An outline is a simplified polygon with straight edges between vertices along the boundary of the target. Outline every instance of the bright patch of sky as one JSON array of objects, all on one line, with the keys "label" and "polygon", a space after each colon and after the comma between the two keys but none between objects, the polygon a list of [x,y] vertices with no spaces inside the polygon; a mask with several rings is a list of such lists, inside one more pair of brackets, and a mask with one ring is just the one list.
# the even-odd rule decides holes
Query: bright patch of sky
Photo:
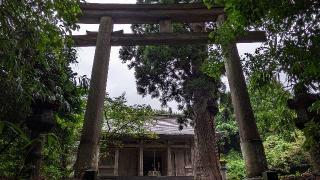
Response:
[{"label": "bright patch of sky", "polygon": [[[149,96],[143,97],[137,93],[136,86],[136,81],[134,75],[134,70],[129,70],[126,64],[123,64],[119,58],[119,51],[120,47],[112,47],[110,56],[110,60],[108,76],[107,87],[107,92],[111,97],[115,97],[119,96],[123,93],[126,93],[126,97],[129,105],[138,104],[146,104],[151,105],[152,108],[157,109],[162,109],[161,104],[158,99],[153,99]],[[80,75],[87,75],[90,79],[94,55],[95,47],[84,47],[82,48],[77,48],[78,54],[78,63],[71,68]],[[260,46],[260,43],[254,43],[248,44],[245,43],[241,44],[237,44],[238,49],[240,55],[244,55],[244,53],[253,53],[256,48]],[[85,2],[92,3],[119,3],[132,4],[136,3],[136,0],[88,0]],[[73,34],[84,34],[88,31],[98,31],[98,25],[88,25],[80,24],[80,30]],[[124,33],[132,33],[129,23],[123,25],[114,25],[114,31],[120,30],[124,30]],[[173,111],[177,111],[177,105],[175,102],[171,102],[167,105],[173,109]],[[221,79],[227,84],[227,79],[224,77]]]}]

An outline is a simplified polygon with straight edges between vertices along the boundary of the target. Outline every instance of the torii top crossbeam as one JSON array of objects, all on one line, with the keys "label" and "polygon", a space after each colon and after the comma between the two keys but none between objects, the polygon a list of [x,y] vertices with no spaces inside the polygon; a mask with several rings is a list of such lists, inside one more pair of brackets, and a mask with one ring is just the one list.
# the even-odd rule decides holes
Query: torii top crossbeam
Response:
[{"label": "torii top crossbeam", "polygon": [[[83,13],[79,18],[79,23],[94,24],[99,24],[101,17],[108,17],[112,18],[112,24],[158,24],[164,21],[188,23],[201,22],[212,22],[216,21],[217,17],[224,14],[224,11],[222,7],[215,7],[211,9],[207,9],[207,7],[200,3],[184,4],[109,4],[87,3],[80,4]],[[210,43],[209,38],[209,33],[170,33],[159,33],[143,35],[131,34],[113,33],[111,37],[111,45],[116,46],[141,45],[180,44],[194,44],[203,43],[205,44]],[[97,33],[92,32],[85,35],[79,35],[73,36],[76,47],[95,46],[97,38]],[[239,43],[243,43],[262,42],[266,40],[265,33],[260,31],[253,31],[255,32],[250,32],[245,36],[241,37],[236,41]]]},{"label": "torii top crossbeam", "polygon": [[169,19],[174,22],[178,22],[189,23],[197,22],[214,21],[220,15],[224,13],[223,7],[215,7],[209,10],[207,7],[202,4],[161,4],[108,4],[88,3],[84,3],[80,5],[80,6],[83,13],[79,19],[79,23],[92,24],[98,24],[100,21],[100,17],[107,16],[112,18],[114,24],[156,24],[160,22],[158,21]]}]

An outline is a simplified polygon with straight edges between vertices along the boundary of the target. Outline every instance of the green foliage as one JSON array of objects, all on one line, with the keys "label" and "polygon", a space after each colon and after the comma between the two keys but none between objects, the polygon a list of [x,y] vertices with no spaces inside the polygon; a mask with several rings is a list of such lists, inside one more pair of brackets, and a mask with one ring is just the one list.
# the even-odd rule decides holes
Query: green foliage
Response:
[{"label": "green foliage", "polygon": [[10,121],[18,122],[23,120],[31,111],[31,104],[36,100],[58,103],[62,109],[69,110],[77,101],[77,91],[73,82],[75,78],[75,74],[71,70],[69,64],[76,61],[75,49],[72,48],[72,41],[68,35],[78,27],[75,24],[76,16],[81,12],[77,0],[69,1],[64,0],[56,1],[39,1],[25,0],[21,1],[13,0],[11,1],[2,1],[0,8],[0,70],[0,90],[3,94],[0,98],[0,119]]},{"label": "green foliage", "polygon": [[315,102],[314,102],[310,108],[309,107],[309,111],[312,111],[318,113],[316,114],[320,114],[320,100],[319,100]]},{"label": "green foliage", "polygon": [[244,161],[240,152],[235,151],[231,151],[226,155],[221,158],[227,162],[227,179],[234,180],[244,179],[245,177],[245,168]]},{"label": "green foliage", "polygon": [[257,49],[254,55],[248,54],[244,68],[251,75],[256,75],[261,78],[257,82],[260,84],[269,80],[280,73],[285,73],[289,82],[294,86],[301,86],[297,88],[307,88],[308,90],[319,91],[319,68],[320,64],[319,57],[319,37],[320,28],[318,20],[320,16],[320,5],[319,1],[315,0],[306,1],[302,0],[291,1],[283,0],[264,0],[256,1],[246,0],[242,1],[228,0],[203,0],[210,7],[217,4],[224,7],[227,17],[224,23],[211,34],[212,39],[223,46],[226,46],[238,37],[243,35],[246,31],[255,29],[258,30],[266,30],[268,39],[266,43],[261,48]]},{"label": "green foliage", "polygon": [[[290,93],[284,89],[284,88],[278,81],[272,81],[262,87],[256,88],[253,77],[249,77],[249,91],[251,102],[256,118],[257,125],[264,142],[265,151],[270,170],[275,170],[284,175],[302,173],[306,171],[310,166],[309,159],[309,155],[303,147],[307,139],[302,134],[302,132],[296,130],[294,123],[295,116],[294,112],[289,109],[286,104],[286,100],[290,97]],[[220,143],[223,147],[221,152],[225,153],[224,159],[227,160],[227,164],[229,168],[228,177],[232,179],[240,179],[245,176],[244,169],[244,165],[241,156],[236,156],[236,153],[240,154],[240,149],[229,141],[235,141],[234,138],[240,138],[235,136],[238,132],[237,126],[233,112],[230,94],[226,93],[223,97],[222,95],[219,106],[220,111],[216,117],[217,130],[222,133],[222,142]],[[314,129],[310,131],[313,135],[316,134]],[[229,151],[231,146],[234,150]]]},{"label": "green foliage", "polygon": [[[105,101],[105,106],[104,115],[105,117],[103,125],[104,140],[108,141],[112,141],[122,136],[143,136],[151,133],[146,129],[145,125],[154,123],[154,118],[153,120],[154,113],[150,106],[144,105],[134,105],[132,106],[126,105],[126,101],[125,94],[118,97],[112,98],[107,97]],[[111,142],[106,142],[109,143]]]},{"label": "green foliage", "polygon": [[[177,46],[173,45],[171,46],[150,46],[128,47],[123,47],[120,51],[120,57],[123,61],[129,63],[129,68],[134,68],[137,81],[137,89],[139,94],[145,95],[149,94],[154,98],[159,98],[163,106],[166,106],[168,101],[176,101],[179,105],[179,109],[191,112],[190,110],[193,99],[193,93],[196,91],[201,91],[209,97],[217,97],[218,88],[222,85],[219,78],[215,79],[204,73],[206,69],[205,64],[202,68],[202,64],[208,59],[207,45],[191,45]],[[133,25],[132,29],[135,34],[159,33],[159,25]],[[185,24],[173,23],[173,32],[192,32],[193,30],[191,24]],[[190,1],[179,0],[175,0],[174,3],[187,3]],[[151,3],[148,1],[139,1],[139,3]],[[208,60],[208,64],[214,61]]]},{"label": "green foliage", "polygon": [[222,153],[227,153],[232,149],[236,150],[240,150],[239,145],[239,139],[238,141],[239,136],[239,132],[232,105],[231,100],[231,95],[229,91],[228,93],[220,94],[219,107],[219,111],[215,117],[216,123],[215,122],[216,127],[216,131],[220,133],[221,136],[218,141]]},{"label": "green foliage", "polygon": [[[264,143],[265,150],[268,163],[269,169],[278,171],[282,175],[293,174],[295,175],[300,173],[300,174],[307,170],[309,167],[308,163],[309,155],[301,148],[303,144],[305,139],[302,134],[302,133],[297,131],[295,138],[291,141],[286,141],[283,137],[276,135],[272,135],[268,136]],[[236,180],[245,178],[245,166],[244,161],[242,157],[241,152],[232,150],[226,154],[222,156],[222,159],[226,161],[228,170],[227,171],[227,175],[228,179],[232,179]]]},{"label": "green foliage", "polygon": [[[320,169],[320,164],[319,159],[320,161],[320,155],[318,150],[320,147],[320,124],[319,119],[317,120],[314,118],[309,121],[309,122],[305,124],[305,128],[302,130],[305,136],[306,136],[306,140],[304,144],[304,147],[312,152],[310,153],[316,156],[312,158],[317,162],[313,163]],[[312,104],[312,105],[309,109],[310,111],[315,113],[319,115],[320,113],[320,102],[319,100]]]},{"label": "green foliage", "polygon": [[121,138],[126,137],[134,137],[138,138],[141,137],[156,138],[156,135],[149,130],[146,125],[154,123],[154,112],[150,106],[144,105],[134,105],[132,106],[126,105],[126,101],[125,94],[122,94],[121,96],[113,98],[107,97],[105,100],[104,114],[104,118],[102,134],[102,138],[100,142],[100,157],[105,158],[107,155],[109,145],[116,146],[122,146]]},{"label": "green foliage", "polygon": [[240,1],[232,0],[203,0],[210,7],[217,5],[223,6],[226,13],[227,18],[222,25],[212,32],[211,37],[212,39],[223,46],[227,46],[231,42],[249,30],[265,30],[267,34],[267,42],[257,49],[254,55],[247,54],[244,68],[249,76],[255,76],[257,85],[261,86],[280,74],[287,77],[288,84],[292,86],[295,91],[300,91],[318,92],[320,80],[319,78],[320,70],[319,52],[320,26],[318,20],[320,16],[320,3],[316,0],[311,0],[307,1],[301,0],[290,1],[286,0],[261,0],[257,1],[247,0]]},{"label": "green foliage", "polygon": [[306,140],[305,144],[304,144],[307,149],[311,149],[314,146],[319,146],[320,136],[320,122],[317,122],[313,120],[311,120],[305,125],[306,127],[301,131],[303,131],[305,136],[306,136]]},{"label": "green foliage", "polygon": [[2,134],[4,129],[7,128],[11,131],[18,137],[22,139],[24,141],[28,143],[30,142],[30,140],[27,134],[17,125],[10,122],[4,121],[0,121],[0,134]]},{"label": "green foliage", "polygon": [[[43,157],[44,159],[42,169],[42,173],[44,177],[50,177],[50,179],[63,179],[68,178],[72,176],[73,170],[74,158],[76,157],[77,147],[77,143],[80,138],[84,115],[82,112],[77,114],[69,114],[68,116],[62,117],[56,116],[57,122],[56,127],[50,135],[44,141]],[[86,100],[84,98],[83,102]],[[82,105],[84,108],[84,103]]]},{"label": "green foliage", "polygon": [[[226,127],[226,130],[226,131],[234,133],[236,133],[238,130],[235,124],[236,122],[236,121],[232,104],[231,99],[231,93],[229,92],[225,93],[220,95],[219,108],[219,112],[216,116],[217,121],[217,129],[220,130],[225,129],[225,128],[222,127]],[[228,125],[222,123],[224,123],[231,123]]]},{"label": "green foliage", "polygon": [[[45,155],[44,164],[54,166],[55,164],[48,161],[49,157],[57,160],[58,154],[56,153],[58,149],[51,146],[57,142],[52,135],[43,135],[41,139],[30,139],[30,132],[27,128],[25,122],[26,118],[32,114],[36,110],[34,106],[39,102],[54,104],[57,108],[56,116],[70,121],[68,117],[82,112],[81,100],[81,96],[84,92],[83,88],[77,85],[83,85],[84,78],[77,84],[76,73],[72,72],[70,65],[72,63],[76,63],[76,52],[72,45],[73,43],[70,37],[71,31],[78,29],[75,23],[80,12],[79,0],[59,0],[55,1],[31,0],[11,0],[9,1],[1,1],[0,8],[0,114],[0,144],[1,150],[0,155],[2,164],[0,166],[0,176],[6,176],[18,178],[30,178],[27,170],[31,167],[25,167],[29,160],[27,159],[31,145],[36,141],[43,140],[43,143],[52,148],[44,148]],[[7,126],[3,126],[3,122],[7,122]],[[58,134],[54,133],[55,136],[60,138]]]},{"label": "green foliage", "polygon": [[291,96],[289,92],[285,90],[282,84],[276,81],[272,81],[262,87],[256,87],[255,82],[255,78],[250,76],[248,91],[249,89],[250,98],[253,110],[255,114],[257,125],[263,139],[264,139],[270,135],[277,134],[284,137],[289,139],[291,138],[291,134],[295,129],[294,122],[295,116],[294,112],[287,107],[287,101]]},{"label": "green foliage", "polygon": [[10,123],[11,122],[0,121],[0,124],[1,122],[3,128],[1,133],[0,134],[0,162],[1,160],[0,169],[0,176],[7,177],[19,177],[25,163],[25,159],[27,154],[27,150],[29,149],[30,145],[33,141],[30,140],[30,139],[20,126]]},{"label": "green foliage", "polygon": [[224,63],[223,56],[221,53],[221,49],[215,46],[211,46],[209,49],[209,56],[203,63],[201,68],[202,72],[215,79],[220,79],[221,76],[225,74],[225,68]]},{"label": "green foliage", "polygon": [[[83,112],[76,114],[70,114],[67,116],[61,117],[57,116],[57,125],[53,132],[44,139],[44,147],[43,151],[44,159],[42,169],[42,175],[51,179],[63,179],[72,177],[74,160],[76,156],[78,142],[80,138],[84,116]],[[105,117],[103,125],[103,130],[102,135],[103,139],[100,144],[101,149],[102,149],[100,154],[102,157],[108,155],[104,153],[110,144],[115,144],[120,146],[118,139],[123,136],[137,136],[146,135],[150,137],[155,137],[155,135],[150,132],[145,128],[145,124],[154,122],[153,118],[154,112],[149,106],[143,105],[136,105],[132,106],[126,105],[126,99],[124,94],[114,98],[107,97],[105,101],[105,106],[104,113]],[[85,107],[85,98],[82,101],[82,107]]]},{"label": "green foliage", "polygon": [[[268,163],[270,169],[276,170],[282,174],[291,174],[302,173],[308,169],[308,162],[307,162],[309,158],[308,153],[305,152],[302,147],[305,139],[302,133],[296,130],[295,135],[292,141],[288,141],[284,139],[278,135],[272,135],[268,136],[264,143],[265,150]],[[298,170],[298,172],[294,171]]]}]

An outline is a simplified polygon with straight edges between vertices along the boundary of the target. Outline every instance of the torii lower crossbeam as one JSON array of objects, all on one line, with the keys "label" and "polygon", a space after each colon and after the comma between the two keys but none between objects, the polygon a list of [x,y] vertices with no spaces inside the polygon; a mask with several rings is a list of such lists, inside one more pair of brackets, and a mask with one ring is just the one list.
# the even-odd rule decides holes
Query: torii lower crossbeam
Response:
[{"label": "torii lower crossbeam", "polygon": [[[209,33],[163,33],[143,35],[136,34],[132,34],[112,33],[111,38],[111,46],[124,46],[147,45],[168,45],[203,44],[210,44]],[[77,35],[73,36],[75,43],[75,47],[80,47],[95,46],[96,44],[98,32],[89,32],[85,35]],[[237,40],[237,43],[246,43],[261,42],[266,41],[266,36],[264,31],[250,31],[244,36],[243,36]]]}]

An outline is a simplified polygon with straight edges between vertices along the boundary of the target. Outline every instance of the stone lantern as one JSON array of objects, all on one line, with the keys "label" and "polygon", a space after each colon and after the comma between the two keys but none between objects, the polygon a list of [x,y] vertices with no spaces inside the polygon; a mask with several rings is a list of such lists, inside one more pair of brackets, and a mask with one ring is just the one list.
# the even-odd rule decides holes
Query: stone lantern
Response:
[{"label": "stone lantern", "polygon": [[28,155],[29,162],[28,162],[31,166],[31,178],[34,179],[39,179],[40,175],[40,171],[42,156],[42,144],[43,140],[42,139],[41,134],[45,134],[51,131],[55,125],[54,114],[54,113],[57,109],[57,104],[45,102],[37,101],[33,104],[32,109],[32,114],[27,118],[26,123],[27,126],[30,131],[31,139],[36,141],[33,142],[33,143]]}]

